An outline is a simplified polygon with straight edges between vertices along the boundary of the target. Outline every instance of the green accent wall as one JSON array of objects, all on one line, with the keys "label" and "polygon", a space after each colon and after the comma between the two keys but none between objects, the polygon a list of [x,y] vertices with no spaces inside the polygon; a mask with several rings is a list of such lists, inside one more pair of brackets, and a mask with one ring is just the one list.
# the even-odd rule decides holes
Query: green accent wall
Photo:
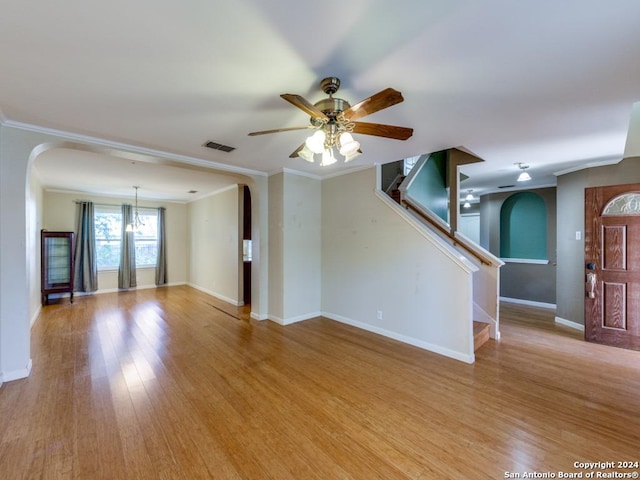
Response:
[{"label": "green accent wall", "polygon": [[545,201],[539,195],[529,192],[521,192],[511,196],[503,203],[500,214],[500,256],[504,258],[515,258],[543,260],[547,260],[547,217]]},{"label": "green accent wall", "polygon": [[430,154],[429,159],[414,180],[409,189],[408,192],[412,197],[447,223],[449,222],[448,194],[446,187],[446,175],[447,151],[441,151]]}]

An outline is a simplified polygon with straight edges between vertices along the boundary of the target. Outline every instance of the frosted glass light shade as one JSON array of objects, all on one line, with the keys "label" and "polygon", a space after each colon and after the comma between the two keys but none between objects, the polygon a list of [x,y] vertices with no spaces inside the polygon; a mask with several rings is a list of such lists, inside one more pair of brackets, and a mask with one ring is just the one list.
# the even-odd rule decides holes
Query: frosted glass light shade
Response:
[{"label": "frosted glass light shade", "polygon": [[315,162],[314,161],[314,152],[307,146],[306,141],[303,149],[298,152],[298,156],[311,163]]},{"label": "frosted glass light shade", "polygon": [[531,180],[531,178],[529,174],[525,171],[522,171],[522,172],[517,179],[518,182],[526,181]]},{"label": "frosted glass light shade", "polygon": [[346,132],[340,135],[340,148],[339,150],[340,154],[346,157],[351,156],[356,153],[357,153],[360,146],[359,142],[355,141],[350,133]]},{"label": "frosted glass light shade", "polygon": [[322,160],[320,164],[322,166],[327,166],[333,164],[337,162],[336,158],[334,157],[333,150],[331,149],[325,149],[323,152],[322,156]]},{"label": "frosted glass light shade", "polygon": [[314,153],[323,153],[324,149],[325,138],[326,138],[324,130],[318,130],[305,141],[306,146]]}]

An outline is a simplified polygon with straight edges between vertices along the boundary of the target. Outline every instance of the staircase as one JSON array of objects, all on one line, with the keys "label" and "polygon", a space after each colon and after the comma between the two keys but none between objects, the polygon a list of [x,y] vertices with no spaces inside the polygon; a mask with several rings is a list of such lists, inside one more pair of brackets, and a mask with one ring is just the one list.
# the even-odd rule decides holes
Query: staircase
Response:
[{"label": "staircase", "polygon": [[474,346],[474,352],[476,351],[489,340],[490,336],[489,331],[490,331],[490,327],[488,323],[473,321]]},{"label": "staircase", "polygon": [[399,188],[399,187],[402,183],[406,177],[407,176],[398,176],[396,182],[391,186],[389,190],[389,194],[393,200],[399,204],[402,204],[401,196],[401,192]]},{"label": "staircase", "polygon": [[456,252],[456,257],[471,265],[472,286],[471,290],[473,311],[467,320],[472,323],[473,346],[469,345],[469,350],[476,351],[490,339],[500,340],[498,303],[499,281],[499,271],[504,262],[463,235],[458,229],[460,213],[459,206],[460,181],[466,178],[459,170],[460,166],[483,161],[481,159],[463,149],[453,148],[448,150],[420,156],[405,177],[403,172],[407,170],[399,162],[392,162],[379,171],[382,191],[396,203],[400,205],[412,221],[415,220],[441,240],[443,247],[452,248]]}]

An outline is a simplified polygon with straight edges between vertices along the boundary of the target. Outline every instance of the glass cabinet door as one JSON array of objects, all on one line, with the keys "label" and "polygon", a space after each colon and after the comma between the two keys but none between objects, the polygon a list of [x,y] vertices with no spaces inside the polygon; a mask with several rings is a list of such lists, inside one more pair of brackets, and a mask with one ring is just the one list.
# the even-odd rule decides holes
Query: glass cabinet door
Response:
[{"label": "glass cabinet door", "polygon": [[42,276],[41,280],[42,302],[45,306],[48,302],[48,296],[51,294],[71,293],[71,302],[73,302],[73,246],[74,234],[71,232],[49,232],[43,230],[41,234],[41,258]]}]

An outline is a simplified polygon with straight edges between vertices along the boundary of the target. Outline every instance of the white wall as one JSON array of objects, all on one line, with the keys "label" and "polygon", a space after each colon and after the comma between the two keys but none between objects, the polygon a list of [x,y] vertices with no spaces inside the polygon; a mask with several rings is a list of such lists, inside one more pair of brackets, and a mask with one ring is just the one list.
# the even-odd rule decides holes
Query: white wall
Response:
[{"label": "white wall", "polygon": [[624,154],[624,158],[640,157],[640,101],[633,104],[631,113]]},{"label": "white wall", "polygon": [[269,243],[270,247],[269,254],[270,261],[269,318],[281,324],[287,324],[321,315],[321,182],[317,179],[291,173],[285,172],[273,175],[269,179]]},{"label": "white wall", "polygon": [[288,173],[284,173],[284,208],[283,227],[285,232],[284,241],[284,250],[286,254],[284,261],[284,289],[285,301],[284,317],[288,322],[305,319],[321,315],[321,231],[321,184],[319,180]]},{"label": "white wall", "polygon": [[41,185],[36,176],[31,175],[29,185],[27,201],[27,251],[33,253],[27,257],[29,275],[32,280],[29,285],[29,312],[30,324],[33,325],[41,308],[41,256],[40,233],[43,223],[43,190]]},{"label": "white wall", "polygon": [[[179,203],[151,201],[140,199],[137,204],[141,207],[152,207],[156,208],[162,206],[166,208],[167,262],[167,280],[170,285],[187,283],[187,236],[186,205]],[[132,203],[133,198],[125,198],[105,197],[78,193],[45,191],[44,195],[43,216],[42,228],[52,231],[75,231],[76,225],[76,200],[87,200],[97,203],[119,205],[123,203]],[[98,292],[118,290],[118,277],[117,270],[98,271]],[[137,288],[146,288],[155,286],[155,268],[138,268],[136,272],[137,282]]]},{"label": "white wall", "polygon": [[200,200],[189,203],[187,207],[189,228],[189,284],[205,292],[236,305],[242,304],[242,295],[239,287],[242,260],[240,211],[239,186],[228,189]]},{"label": "white wall", "polygon": [[[0,125],[0,382],[24,377],[28,375],[31,367],[30,350],[30,289],[31,273],[27,260],[32,252],[27,251],[28,242],[27,233],[27,200],[29,193],[27,180],[30,162],[33,158],[33,150],[39,143],[25,132],[13,129]],[[47,136],[42,136],[39,141],[47,141]]]},{"label": "white wall", "polygon": [[269,239],[268,243],[269,263],[269,318],[274,319],[280,319],[281,324],[285,316],[284,311],[284,230],[283,226],[284,208],[284,173],[270,175],[268,182],[269,224]]},{"label": "white wall", "polygon": [[376,170],[372,168],[322,181],[322,312],[328,317],[407,342],[464,361],[473,362],[473,341],[471,333],[472,277],[470,272],[460,267],[436,245],[375,195]]}]

